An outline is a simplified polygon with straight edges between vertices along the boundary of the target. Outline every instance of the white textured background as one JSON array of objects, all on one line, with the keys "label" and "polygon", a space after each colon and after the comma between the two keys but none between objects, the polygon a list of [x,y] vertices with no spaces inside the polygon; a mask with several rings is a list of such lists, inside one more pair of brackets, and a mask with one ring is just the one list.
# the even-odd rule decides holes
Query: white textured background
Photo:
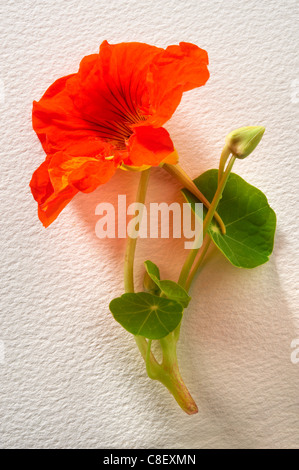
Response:
[{"label": "white textured background", "polygon": [[[0,70],[1,168],[1,295],[0,346],[5,345],[0,357],[1,402],[0,407],[0,447],[87,447],[122,448],[299,447],[299,365],[291,362],[291,341],[299,337],[296,294],[297,257],[298,147],[299,76],[298,51],[298,2],[294,0],[215,1],[185,0],[71,0],[1,1],[1,66]],[[182,166],[194,177],[204,170],[216,166],[225,136],[234,127],[263,123],[267,129],[262,142],[253,156],[235,165],[235,171],[265,192],[278,217],[278,227],[274,253],[269,263],[252,271],[237,270],[218,254],[210,260],[191,291],[193,300],[185,316],[179,348],[179,359],[184,378],[199,406],[199,415],[189,417],[183,414],[167,391],[147,378],[143,364],[133,340],[113,319],[108,310],[108,300],[122,293],[123,241],[96,239],[94,208],[99,201],[116,201],[117,192],[128,194],[131,203],[136,188],[137,174],[118,173],[110,183],[90,195],[78,195],[51,227],[45,230],[39,222],[28,185],[32,173],[45,157],[31,126],[31,105],[56,78],[76,71],[81,57],[96,51],[104,38],[111,42],[140,41],[162,46],[189,40],[209,51],[211,78],[206,86],[185,95],[179,108],[167,126],[179,152]],[[139,243],[136,262],[140,274],[142,261],[148,258],[159,264],[164,277],[176,277],[184,257],[181,241],[158,240]],[[171,201],[179,197],[179,186],[159,170],[153,170],[148,199]]]}]

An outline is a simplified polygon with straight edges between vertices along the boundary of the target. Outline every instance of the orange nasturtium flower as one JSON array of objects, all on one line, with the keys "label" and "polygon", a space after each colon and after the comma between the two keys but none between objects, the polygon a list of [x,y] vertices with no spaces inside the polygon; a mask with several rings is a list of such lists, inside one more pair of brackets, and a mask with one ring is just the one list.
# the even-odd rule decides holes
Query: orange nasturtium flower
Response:
[{"label": "orange nasturtium flower", "polygon": [[98,54],[93,54],[83,58],[78,72],[59,79],[50,86],[41,99],[33,104],[33,126],[47,155],[46,159],[34,173],[30,185],[33,196],[38,203],[38,216],[45,227],[51,224],[66,205],[78,191],[90,192],[110,179],[119,166],[143,168],[147,166],[156,166],[163,162],[176,163],[176,153],[168,132],[162,126],[172,115],[180,102],[183,92],[204,85],[209,78],[207,53],[195,45],[183,42],[163,49],[140,43],[123,43],[111,45],[104,41]]}]

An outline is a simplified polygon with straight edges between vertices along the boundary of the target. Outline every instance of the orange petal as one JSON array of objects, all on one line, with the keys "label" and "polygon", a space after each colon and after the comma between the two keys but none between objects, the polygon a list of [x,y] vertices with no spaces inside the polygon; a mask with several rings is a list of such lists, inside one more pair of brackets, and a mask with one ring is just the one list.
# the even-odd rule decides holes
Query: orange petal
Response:
[{"label": "orange petal", "polygon": [[152,107],[152,116],[145,122],[157,126],[161,126],[170,118],[180,102],[183,92],[187,91],[205,84],[209,77],[207,52],[193,44],[181,42],[179,46],[174,45],[169,47],[154,58],[150,67],[147,79],[150,92],[150,99]]},{"label": "orange petal", "polygon": [[63,209],[79,191],[90,192],[96,189],[99,185],[107,182],[115,172],[116,166],[113,160],[104,160],[88,157],[74,157],[62,152],[58,152],[48,157],[33,174],[30,184],[31,190],[35,200],[38,202],[38,214],[41,221],[45,227],[49,226],[56,218]]},{"label": "orange petal", "polygon": [[51,85],[39,102],[34,102],[33,105],[32,119],[33,127],[41,142],[46,153],[54,153],[55,151],[67,149],[70,144],[92,137],[97,137],[97,133],[94,129],[94,125],[85,121],[75,108],[73,103],[66,90],[66,85],[68,80],[75,75],[70,75],[57,80]]},{"label": "orange petal", "polygon": [[113,160],[99,159],[95,157],[76,157],[60,152],[54,155],[49,166],[49,175],[54,188],[58,192],[64,190],[64,188],[70,185],[83,192],[92,192],[100,185],[105,183],[110,180],[116,170],[116,165]]},{"label": "orange petal", "polygon": [[62,192],[58,194],[51,200],[46,204],[42,206],[38,206],[38,216],[40,220],[46,229],[57,217],[64,208],[73,198],[76,195],[78,191],[73,188],[69,187]]},{"label": "orange petal", "polygon": [[89,69],[81,65],[78,73],[68,84],[68,89],[77,108],[89,119],[103,124],[109,122],[109,126],[114,122],[130,126],[140,120],[140,110],[145,108],[148,113],[149,107],[149,98],[146,80],[149,65],[157,54],[160,54],[163,49],[137,42],[111,45],[105,40],[100,47],[100,51],[94,66]]},{"label": "orange petal", "polygon": [[38,217],[45,227],[48,227],[56,218],[62,210],[75,195],[79,190],[69,186],[65,187],[61,192],[55,193],[54,189],[49,176],[48,168],[52,157],[47,157],[46,161],[42,163],[38,169],[34,173],[30,183],[30,187],[34,198],[38,203]]},{"label": "orange petal", "polygon": [[[70,93],[70,89],[76,84],[78,88],[78,94],[80,97],[80,89],[84,89],[83,85],[80,81],[81,76],[77,73],[59,79],[52,84],[42,97],[39,102],[34,102],[32,117],[33,127],[39,138],[46,153],[52,154],[58,151],[65,150],[73,154],[88,155],[93,151],[99,153],[103,148],[103,144],[115,139],[115,134],[118,130],[114,123],[110,124],[106,122],[100,124],[99,120],[99,116],[90,116],[77,108]],[[98,53],[84,58],[81,63],[80,68],[82,74],[93,69],[95,64],[98,59]],[[105,113],[104,109],[101,114]]]},{"label": "orange petal", "polygon": [[171,140],[168,132],[163,128],[154,128],[150,126],[139,126],[134,128],[134,133],[127,143],[129,152],[129,161],[124,163],[135,166],[148,165],[157,166],[171,154],[174,152],[174,148],[172,140]]}]

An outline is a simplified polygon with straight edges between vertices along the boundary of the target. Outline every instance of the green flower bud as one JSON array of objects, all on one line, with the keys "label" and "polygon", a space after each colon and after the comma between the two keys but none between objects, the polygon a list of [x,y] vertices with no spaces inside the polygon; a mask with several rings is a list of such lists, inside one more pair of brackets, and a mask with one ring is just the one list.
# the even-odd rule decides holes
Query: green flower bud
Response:
[{"label": "green flower bud", "polygon": [[247,126],[235,130],[229,133],[226,138],[226,144],[231,153],[236,157],[240,159],[243,159],[249,155],[256,148],[260,141],[266,129],[262,126]]}]

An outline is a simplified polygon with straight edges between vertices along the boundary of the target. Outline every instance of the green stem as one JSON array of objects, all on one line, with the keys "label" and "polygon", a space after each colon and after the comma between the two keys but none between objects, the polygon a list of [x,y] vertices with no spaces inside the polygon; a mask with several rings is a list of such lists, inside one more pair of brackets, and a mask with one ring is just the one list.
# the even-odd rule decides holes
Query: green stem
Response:
[{"label": "green stem", "polygon": [[[216,211],[216,209],[220,200],[227,181],[228,177],[230,173],[236,157],[232,156],[223,175],[217,188],[216,192],[210,205],[210,207],[205,218],[204,219],[202,231],[199,235],[203,240],[206,235],[213,217]],[[199,248],[191,249],[189,253],[183,266],[180,274],[178,283],[184,287],[186,287],[187,278],[197,255]],[[196,247],[198,244],[198,240],[196,240],[195,245]]]},{"label": "green stem", "polygon": [[174,397],[181,408],[189,415],[197,413],[198,409],[196,404],[186,386],[180,374],[177,360],[176,347],[176,341],[174,332],[163,338],[160,341],[163,354],[163,360],[157,378],[169,391]]},{"label": "green stem", "polygon": [[218,186],[215,194],[211,203],[211,205],[205,218],[203,224],[203,238],[204,238],[207,232],[217,207],[220,200],[228,179],[229,175],[231,171],[236,158],[237,157],[233,156],[230,159],[226,169],[222,177]]},{"label": "green stem", "polygon": [[200,255],[196,263],[192,269],[188,278],[186,282],[186,286],[185,287],[188,292],[195,275],[202,263],[208,250],[211,243],[211,239],[208,234],[206,236],[201,249]]},{"label": "green stem", "polygon": [[[160,341],[163,353],[163,359],[162,364],[158,363],[151,351],[151,340],[147,340],[141,336],[134,336],[136,343],[143,358],[145,360],[148,376],[154,380],[160,381],[169,391],[174,397],[182,409],[188,414],[192,414],[197,413],[198,409],[185,384],[180,374],[177,362],[176,349],[176,342],[172,333]],[[137,238],[130,237],[130,234],[128,234],[125,258],[124,275],[125,292],[134,292],[134,259],[135,255]],[[136,198],[136,202],[144,204],[149,176],[149,169],[141,172],[140,180]]]},{"label": "green stem", "polygon": [[[163,353],[163,361],[161,366],[163,370],[162,376],[159,369],[157,379],[163,383],[173,395],[178,403],[187,413],[192,414],[197,412],[197,407],[185,385],[181,378],[177,364],[176,349],[176,344],[178,340],[180,332],[180,324],[170,335],[160,340]],[[191,250],[183,266],[179,279],[179,284],[189,290],[191,283],[207,252],[211,241],[207,233],[211,222],[216,210],[236,157],[232,157],[229,162],[225,171],[221,178],[217,189],[209,208],[203,224],[202,233],[198,236],[202,236],[204,241],[201,249],[201,253],[196,264],[190,273],[191,268],[199,251],[198,248]],[[186,403],[189,405],[186,410]],[[195,242],[197,247],[198,242]]]},{"label": "green stem", "polygon": [[231,153],[227,145],[225,145],[222,151],[219,164],[218,179],[218,185],[219,185],[224,171],[225,165]]},{"label": "green stem", "polygon": [[[129,293],[134,291],[134,261],[135,253],[136,249],[137,237],[132,237],[128,234],[126,249],[125,257],[124,270],[124,280],[125,292]],[[139,184],[136,197],[136,203],[144,204],[147,190],[150,172],[150,168],[141,172]],[[137,232],[139,228],[137,224],[136,228]],[[142,216],[140,213],[140,220]]]},{"label": "green stem", "polygon": [[145,360],[147,373],[149,377],[150,378],[154,380],[155,378],[156,380],[156,376],[153,371],[151,365],[151,347],[152,341],[150,338],[147,343],[147,347]]},{"label": "green stem", "polygon": [[[136,237],[132,237],[128,233],[127,242],[125,255],[124,270],[124,285],[126,293],[134,293],[134,262],[136,247],[137,239]],[[144,204],[147,190],[150,172],[150,169],[146,169],[140,173],[140,179],[136,197],[136,202]],[[145,338],[141,336],[134,336],[136,343],[141,354],[144,360],[146,360],[147,348],[147,342]],[[151,353],[151,359],[154,368],[157,363],[153,355]],[[141,213],[140,217],[143,215]]]},{"label": "green stem", "polygon": [[186,283],[191,269],[196,257],[199,250],[200,249],[191,249],[184,263],[179,276],[178,283],[179,284],[186,289]]},{"label": "green stem", "polygon": [[[211,239],[207,234],[209,226],[222,195],[225,186],[235,160],[235,157],[231,157],[224,174],[221,179],[207,214],[203,222],[202,236],[201,233],[198,235],[203,237],[203,243],[200,248],[192,249],[188,255],[182,268],[179,278],[178,283],[188,291],[189,291],[190,287],[195,275],[202,263],[210,245]],[[174,331],[174,337],[177,342],[179,338],[181,325],[180,323]],[[199,251],[201,250],[199,258],[194,267],[192,268],[194,262]],[[196,247],[198,244],[198,238],[195,242]]]},{"label": "green stem", "polygon": [[[210,245],[211,241],[210,237],[207,234],[201,248],[201,250],[199,258],[195,266],[188,277],[189,271],[187,273],[187,278],[184,284],[184,287],[187,292],[189,291],[193,278],[200,266],[204,259]],[[176,328],[174,331],[174,337],[176,341],[176,343],[179,339],[181,326],[181,322]],[[180,284],[180,279],[179,282]]]},{"label": "green stem", "polygon": [[[193,194],[209,209],[210,207],[210,203],[208,200],[201,192],[197,187],[192,180],[188,175],[178,164],[174,165],[164,163],[162,168],[163,168],[170,174],[180,181],[186,189],[187,189]],[[223,234],[226,232],[225,226],[222,220],[217,212],[215,211],[214,216],[218,223]]]}]

